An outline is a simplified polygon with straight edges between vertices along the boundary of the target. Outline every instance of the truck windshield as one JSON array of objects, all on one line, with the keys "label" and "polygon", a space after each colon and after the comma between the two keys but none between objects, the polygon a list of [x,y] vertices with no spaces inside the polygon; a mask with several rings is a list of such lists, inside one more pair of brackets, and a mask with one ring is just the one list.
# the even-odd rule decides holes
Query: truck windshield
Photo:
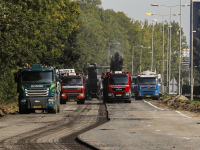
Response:
[{"label": "truck windshield", "polygon": [[138,80],[139,85],[140,84],[147,85],[153,85],[157,84],[157,78],[154,77],[150,78],[143,78],[139,77]]},{"label": "truck windshield", "polygon": [[51,71],[24,71],[22,72],[21,81],[24,82],[32,82],[30,83],[35,82],[40,82],[38,83],[45,82],[52,82],[53,80],[53,72]]},{"label": "truck windshield", "polygon": [[63,85],[82,85],[83,83],[82,78],[79,76],[71,76],[73,77],[68,76],[64,76],[62,81]]},{"label": "truck windshield", "polygon": [[132,79],[131,83],[134,85],[136,84],[136,79]]},{"label": "truck windshield", "polygon": [[109,77],[109,84],[112,85],[127,85],[128,83],[128,75],[126,74],[111,74]]}]

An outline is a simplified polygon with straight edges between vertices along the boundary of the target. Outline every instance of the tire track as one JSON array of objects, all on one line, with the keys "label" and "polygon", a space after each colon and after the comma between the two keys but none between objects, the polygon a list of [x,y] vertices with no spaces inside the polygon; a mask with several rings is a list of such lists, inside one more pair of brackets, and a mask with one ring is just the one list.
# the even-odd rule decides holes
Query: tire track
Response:
[{"label": "tire track", "polygon": [[[31,150],[46,149],[75,149],[73,150],[87,149],[86,147],[76,140],[76,138],[79,134],[99,125],[100,124],[107,121],[106,117],[105,108],[101,101],[89,101],[91,102],[84,105],[74,105],[71,103],[64,105],[62,109],[60,114],[56,114],[44,116],[40,121],[37,121],[37,115],[39,118],[40,114],[33,115],[34,121],[32,121],[33,124],[43,124],[43,126],[32,130],[28,132],[20,134],[16,136],[2,140],[0,144],[1,145],[0,150],[3,143],[3,149],[9,149],[20,150],[27,149]],[[105,115],[104,121],[102,122],[103,119],[98,118],[98,115]],[[25,126],[26,125],[26,121],[24,121]],[[27,120],[30,124],[31,121]],[[32,118],[28,116],[27,118]],[[90,149],[92,148],[87,148]]]}]

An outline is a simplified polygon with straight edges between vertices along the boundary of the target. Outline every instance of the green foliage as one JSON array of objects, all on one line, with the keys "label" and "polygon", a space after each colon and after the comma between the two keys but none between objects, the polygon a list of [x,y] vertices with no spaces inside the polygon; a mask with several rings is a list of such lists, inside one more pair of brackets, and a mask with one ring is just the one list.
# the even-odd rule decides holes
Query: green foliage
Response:
[{"label": "green foliage", "polygon": [[2,73],[0,76],[0,103],[10,101],[16,100],[17,95],[15,91],[16,91],[16,87],[13,80],[13,69],[26,65],[26,63],[44,63],[48,65],[54,65],[67,64],[68,60],[72,63],[80,56],[76,49],[76,34],[82,23],[76,21],[80,13],[79,9],[79,5],[77,2],[69,0],[40,0],[36,1],[30,0],[0,0],[1,5],[0,10],[0,25],[1,23],[0,32],[0,70]]},{"label": "green foliage", "polygon": [[[83,71],[87,63],[97,63],[98,65],[105,66],[110,65],[109,52],[112,56],[115,52],[119,52],[125,58],[124,62],[125,70],[132,71],[132,58],[133,56],[133,73],[138,74],[140,69],[140,65],[142,70],[151,70],[151,56],[152,30],[152,24],[146,20],[143,22],[129,18],[122,12],[116,12],[110,9],[106,10],[100,7],[101,3],[101,0],[81,0],[77,1],[67,0],[36,0],[0,0],[1,5],[0,10],[1,15],[0,20],[1,25],[0,30],[0,71],[3,72],[0,76],[0,102],[12,101],[17,99],[16,86],[13,80],[13,74],[18,68],[26,65],[26,63],[40,63],[50,65],[55,65],[64,68],[75,68],[76,71]],[[161,73],[162,67],[162,23],[156,23],[154,26],[154,60],[153,69],[156,69],[158,73]],[[178,59],[177,59],[179,43],[179,26],[177,22],[172,22],[172,75],[176,77],[178,76]],[[167,58],[168,32],[168,25],[165,21],[164,30],[165,35],[164,38],[164,53],[165,59]],[[141,48],[136,46],[140,46],[143,45],[142,54],[142,59],[140,64]],[[181,39],[185,40],[184,35]]]}]

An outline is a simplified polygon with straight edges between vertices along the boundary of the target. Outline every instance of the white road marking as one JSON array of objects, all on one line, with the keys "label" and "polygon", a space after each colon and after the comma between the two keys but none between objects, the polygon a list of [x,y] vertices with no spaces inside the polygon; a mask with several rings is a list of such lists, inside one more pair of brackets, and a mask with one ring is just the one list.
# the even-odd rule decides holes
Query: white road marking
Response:
[{"label": "white road marking", "polygon": [[179,111],[174,111],[178,113],[182,116],[188,118],[192,118],[183,114]]},{"label": "white road marking", "polygon": [[145,102],[157,109],[161,110],[165,110],[163,109],[158,107],[152,104],[151,103],[144,100],[143,101]]},{"label": "white road marking", "polygon": [[[144,100],[143,101],[156,108],[156,109],[163,110],[165,109],[163,109],[158,107],[152,104],[151,103]],[[182,116],[188,118],[193,118],[188,116],[187,116],[183,114],[179,111],[175,111],[175,112],[180,114]]]},{"label": "white road marking", "polygon": [[155,131],[160,132],[162,130],[157,130]]},{"label": "white road marking", "polygon": [[170,135],[174,135],[175,134],[169,133],[166,134]]},{"label": "white road marking", "polygon": [[191,138],[183,137],[185,139],[189,140]]}]

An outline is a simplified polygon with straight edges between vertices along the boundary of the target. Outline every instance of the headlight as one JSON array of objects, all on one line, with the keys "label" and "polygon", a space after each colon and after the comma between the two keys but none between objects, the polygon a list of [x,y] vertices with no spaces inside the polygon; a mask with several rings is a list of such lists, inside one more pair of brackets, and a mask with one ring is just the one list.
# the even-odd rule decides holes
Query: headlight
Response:
[{"label": "headlight", "polygon": [[22,103],[27,101],[25,100],[21,100]]},{"label": "headlight", "polygon": [[141,96],[141,92],[139,90],[138,95],[139,96]]},{"label": "headlight", "polygon": [[66,94],[62,94],[62,96],[66,96]]},{"label": "headlight", "polygon": [[80,96],[84,96],[84,94],[79,94]]},{"label": "headlight", "polygon": [[129,92],[126,92],[126,96],[129,96]]},{"label": "headlight", "polygon": [[158,91],[156,89],[156,94],[154,95],[158,95]]},{"label": "headlight", "polygon": [[51,102],[55,101],[55,99],[48,99],[49,102]]},{"label": "headlight", "polygon": [[109,91],[108,96],[112,96],[112,92],[111,94]]}]

